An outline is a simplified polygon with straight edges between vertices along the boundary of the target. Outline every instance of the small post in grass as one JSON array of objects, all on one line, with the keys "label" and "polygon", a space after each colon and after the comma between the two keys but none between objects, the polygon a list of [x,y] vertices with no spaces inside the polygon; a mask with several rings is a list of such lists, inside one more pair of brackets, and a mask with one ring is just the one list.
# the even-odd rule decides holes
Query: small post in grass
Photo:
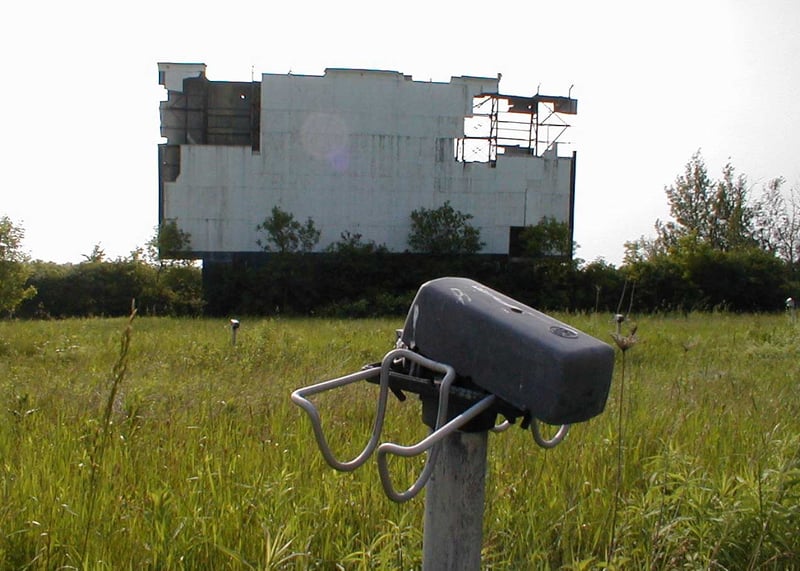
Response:
[{"label": "small post in grass", "polygon": [[240,324],[239,320],[235,319],[230,319],[230,325],[232,336],[232,345],[236,345],[236,342],[237,332],[240,326]]}]

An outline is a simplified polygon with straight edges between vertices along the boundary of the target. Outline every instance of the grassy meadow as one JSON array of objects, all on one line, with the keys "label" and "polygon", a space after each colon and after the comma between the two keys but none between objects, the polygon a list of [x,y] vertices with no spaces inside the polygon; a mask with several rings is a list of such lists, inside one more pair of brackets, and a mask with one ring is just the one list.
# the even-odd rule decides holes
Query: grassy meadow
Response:
[{"label": "grassy meadow", "polygon": [[[337,473],[323,462],[305,414],[288,400],[292,389],[354,371],[389,351],[402,320],[243,319],[235,346],[226,320],[139,317],[129,320],[0,321],[0,569],[322,569],[329,570],[420,569],[424,494],[405,504],[394,504],[383,495],[374,458],[352,474]],[[549,451],[536,447],[529,432],[516,428],[490,435],[482,568],[495,570],[662,569],[800,569],[800,326],[785,315],[733,315],[639,316],[636,343],[618,357],[611,394],[604,414],[573,428],[563,444]],[[317,398],[330,441],[341,458],[359,452],[369,436],[377,388],[361,382]],[[413,443],[426,434],[414,396],[403,403],[391,397],[383,441]],[[615,326],[607,315],[557,315],[560,319],[611,344]],[[396,486],[412,483],[423,460],[395,459],[391,465]]]}]

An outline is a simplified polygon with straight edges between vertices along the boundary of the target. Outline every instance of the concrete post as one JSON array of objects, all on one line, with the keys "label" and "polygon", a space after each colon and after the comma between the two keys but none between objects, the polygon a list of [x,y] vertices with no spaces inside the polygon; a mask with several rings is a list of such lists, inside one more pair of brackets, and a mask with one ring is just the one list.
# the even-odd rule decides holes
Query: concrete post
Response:
[{"label": "concrete post", "polygon": [[479,571],[481,558],[488,431],[470,432],[455,431],[442,440],[438,458],[426,488],[423,546],[423,571]]}]

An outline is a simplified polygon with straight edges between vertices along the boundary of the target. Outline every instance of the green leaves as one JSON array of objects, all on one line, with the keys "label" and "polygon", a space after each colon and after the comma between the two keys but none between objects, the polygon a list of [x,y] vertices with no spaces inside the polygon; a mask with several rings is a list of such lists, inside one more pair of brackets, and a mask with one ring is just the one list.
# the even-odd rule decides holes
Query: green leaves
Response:
[{"label": "green leaves", "polygon": [[411,212],[412,226],[408,238],[408,243],[412,250],[416,252],[434,254],[473,254],[479,252],[485,244],[480,241],[480,231],[468,222],[474,217],[470,214],[466,214],[454,209],[447,200],[441,207],[433,209],[420,208]]},{"label": "green leaves", "polygon": [[305,224],[302,224],[295,219],[293,214],[285,211],[274,205],[269,216],[255,228],[266,235],[266,240],[257,239],[256,243],[266,252],[290,253],[305,252],[311,252],[320,239],[320,232],[316,227],[312,219],[308,218]]},{"label": "green leaves", "polygon": [[678,247],[682,239],[689,237],[692,242],[704,243],[715,250],[727,251],[754,245],[754,208],[748,205],[748,184],[745,175],[736,175],[733,165],[728,163],[724,166],[721,179],[714,181],[709,176],[701,153],[697,150],[685,167],[684,174],[677,177],[673,185],[665,188],[673,221],[656,221],[657,240],[662,248],[669,250]]},{"label": "green leaves", "polygon": [[21,249],[24,232],[22,228],[16,225],[6,216],[1,216],[0,221],[0,314],[13,313],[19,304],[32,297],[36,294],[36,288],[27,285],[27,280],[31,273],[31,269],[27,262],[28,258]]},{"label": "green leaves", "polygon": [[524,255],[534,258],[554,257],[569,258],[575,249],[575,245],[570,239],[570,231],[568,223],[558,221],[552,217],[543,217],[538,224],[525,227],[520,236]]},{"label": "green leaves", "polygon": [[159,226],[155,235],[147,244],[151,259],[158,259],[162,261],[169,259],[177,259],[182,257],[191,250],[191,235],[179,227],[176,220],[170,219],[162,222]]}]

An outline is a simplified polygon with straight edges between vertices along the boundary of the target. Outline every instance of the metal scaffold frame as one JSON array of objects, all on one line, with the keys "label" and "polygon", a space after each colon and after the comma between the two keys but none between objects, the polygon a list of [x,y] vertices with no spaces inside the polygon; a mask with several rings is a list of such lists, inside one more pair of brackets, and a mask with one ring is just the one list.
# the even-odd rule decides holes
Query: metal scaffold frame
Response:
[{"label": "metal scaffold frame", "polygon": [[577,114],[577,100],[567,97],[539,95],[527,97],[485,93],[473,97],[473,114],[465,119],[464,136],[456,141],[455,159],[461,162],[483,162],[495,164],[499,155],[522,155],[541,156],[550,151],[556,151],[556,143],[570,143],[562,140],[562,136],[570,126],[565,115]]}]

